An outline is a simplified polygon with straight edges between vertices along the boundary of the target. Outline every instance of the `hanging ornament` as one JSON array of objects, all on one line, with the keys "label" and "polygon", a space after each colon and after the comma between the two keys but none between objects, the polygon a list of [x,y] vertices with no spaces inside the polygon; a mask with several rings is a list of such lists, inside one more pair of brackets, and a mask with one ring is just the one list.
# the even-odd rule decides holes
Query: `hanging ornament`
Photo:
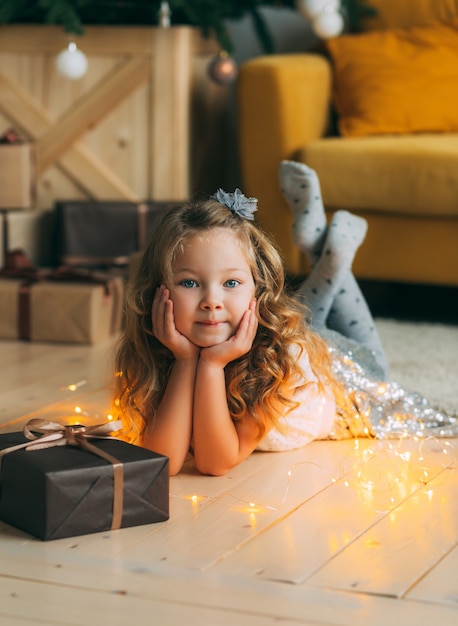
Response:
[{"label": "hanging ornament", "polygon": [[70,42],[67,48],[59,53],[56,59],[56,66],[59,73],[63,76],[72,80],[78,80],[87,72],[88,62],[86,55],[80,50],[78,48],[75,42]]},{"label": "hanging ornament", "polygon": [[159,15],[158,23],[161,28],[170,28],[171,24],[171,10],[168,1],[161,1],[160,7],[158,17]]},{"label": "hanging ornament", "polygon": [[211,60],[208,67],[208,74],[213,81],[219,84],[227,84],[233,82],[237,76],[238,72],[238,66],[234,59],[225,51],[221,51],[218,55]]},{"label": "hanging ornament", "polygon": [[342,14],[337,10],[329,10],[331,11],[325,10],[317,15],[312,21],[312,27],[316,35],[322,39],[326,39],[338,36],[342,33],[344,26],[344,20]]},{"label": "hanging ornament", "polygon": [[344,28],[344,20],[340,10],[341,6],[340,0],[297,0],[297,8],[311,23],[312,29],[319,38],[326,39],[340,35]]}]

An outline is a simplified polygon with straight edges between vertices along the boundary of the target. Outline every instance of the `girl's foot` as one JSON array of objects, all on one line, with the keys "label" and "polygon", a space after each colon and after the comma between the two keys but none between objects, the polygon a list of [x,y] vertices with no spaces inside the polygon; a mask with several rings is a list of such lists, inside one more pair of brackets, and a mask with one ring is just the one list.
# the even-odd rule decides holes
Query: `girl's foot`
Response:
[{"label": "girl's foot", "polygon": [[336,270],[344,267],[350,269],[357,251],[359,247],[364,240],[367,230],[367,223],[365,219],[357,216],[345,210],[339,210],[334,214],[329,228],[322,254],[327,256],[331,256]]},{"label": "girl's foot", "polygon": [[294,216],[293,229],[293,239],[300,249],[306,253],[313,264],[319,256],[325,239],[327,226],[325,213],[321,197],[320,185],[316,172],[302,163],[283,160],[280,165],[279,171],[281,190]]}]

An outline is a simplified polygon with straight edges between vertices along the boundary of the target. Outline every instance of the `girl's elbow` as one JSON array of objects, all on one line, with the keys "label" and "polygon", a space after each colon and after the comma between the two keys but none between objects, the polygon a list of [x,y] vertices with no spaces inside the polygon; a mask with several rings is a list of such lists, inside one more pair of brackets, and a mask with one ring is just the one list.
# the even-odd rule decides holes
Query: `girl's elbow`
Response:
[{"label": "girl's elbow", "polygon": [[224,463],[220,461],[210,461],[206,459],[200,460],[197,458],[195,458],[195,462],[196,468],[200,474],[211,476],[224,476],[236,466],[238,462],[232,463]]},{"label": "girl's elbow", "polygon": [[233,468],[212,468],[202,467],[196,466],[199,473],[203,475],[216,477],[225,475]]}]

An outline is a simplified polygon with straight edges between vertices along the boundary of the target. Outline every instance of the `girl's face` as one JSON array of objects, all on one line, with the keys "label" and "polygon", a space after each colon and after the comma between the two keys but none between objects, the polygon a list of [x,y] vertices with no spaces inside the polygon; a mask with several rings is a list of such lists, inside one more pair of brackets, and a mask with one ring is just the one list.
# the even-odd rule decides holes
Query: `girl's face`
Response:
[{"label": "girl's face", "polygon": [[203,348],[224,342],[236,332],[244,313],[255,295],[255,286],[250,267],[237,236],[229,229],[217,228],[209,232],[195,235],[187,239],[181,252],[176,258],[172,266],[171,284],[167,285],[170,291],[170,297],[173,302],[176,329],[196,345]]}]

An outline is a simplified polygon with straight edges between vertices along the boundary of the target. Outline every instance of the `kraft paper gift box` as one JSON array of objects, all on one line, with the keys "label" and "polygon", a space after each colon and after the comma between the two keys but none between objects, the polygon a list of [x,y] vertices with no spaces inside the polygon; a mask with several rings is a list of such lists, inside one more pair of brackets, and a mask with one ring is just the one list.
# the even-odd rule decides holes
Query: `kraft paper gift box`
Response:
[{"label": "kraft paper gift box", "polygon": [[[0,519],[7,523],[43,540],[48,540],[112,530],[115,492],[113,464],[93,453],[79,447],[64,445],[45,449],[29,450],[22,449],[5,454],[1,459],[0,474]],[[119,524],[121,528],[165,521],[169,518],[169,481],[168,458],[145,449],[116,439],[90,439],[90,443],[122,464],[122,482],[115,487],[121,487],[122,516]],[[0,434],[0,451],[28,440],[21,433]]]},{"label": "kraft paper gift box", "polygon": [[0,143],[0,209],[30,209],[33,203],[33,181],[34,177],[33,156],[33,150],[31,144],[9,143]]},{"label": "kraft paper gift box", "polygon": [[29,283],[23,279],[4,278],[0,277],[0,339],[22,339],[35,341],[92,344],[101,342],[120,329],[123,299],[123,280],[119,277],[107,277],[106,284],[94,284],[90,282],[64,282],[45,279],[37,282]]}]

